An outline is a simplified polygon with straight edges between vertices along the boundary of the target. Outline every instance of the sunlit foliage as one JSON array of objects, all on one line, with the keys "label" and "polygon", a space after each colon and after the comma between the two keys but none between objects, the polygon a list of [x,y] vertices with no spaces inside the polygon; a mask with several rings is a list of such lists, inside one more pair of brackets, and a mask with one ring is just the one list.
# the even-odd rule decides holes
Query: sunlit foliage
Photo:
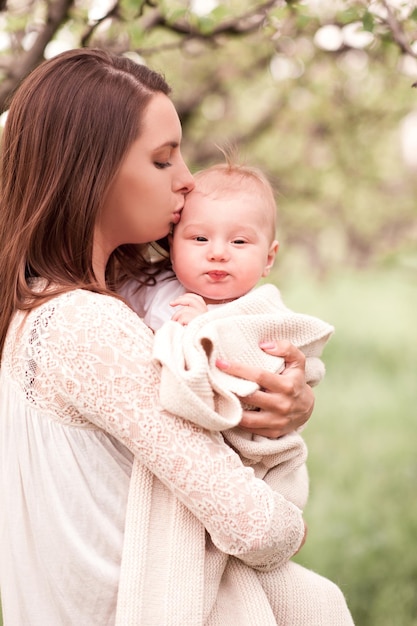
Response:
[{"label": "sunlit foliage", "polygon": [[19,81],[39,62],[65,49],[80,46],[103,46],[126,54],[163,72],[174,87],[174,98],[184,126],[184,152],[193,170],[221,158],[217,145],[236,144],[243,159],[263,167],[276,185],[280,219],[281,256],[297,249],[318,274],[326,273],[328,267],[346,263],[361,267],[388,259],[414,264],[417,233],[416,187],[417,155],[417,91],[411,87],[417,79],[417,10],[414,2],[386,1],[308,0],[303,1],[255,0],[99,0],[9,0],[0,4],[0,108],[6,111],[8,98]]}]

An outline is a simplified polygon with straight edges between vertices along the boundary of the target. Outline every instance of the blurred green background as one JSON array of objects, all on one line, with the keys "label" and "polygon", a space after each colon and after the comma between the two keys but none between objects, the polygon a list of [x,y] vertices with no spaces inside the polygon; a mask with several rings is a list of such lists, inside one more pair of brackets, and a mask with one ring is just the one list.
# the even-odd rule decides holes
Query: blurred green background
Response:
[{"label": "blurred green background", "polygon": [[173,95],[184,129],[183,154],[193,171],[221,159],[218,146],[236,145],[243,161],[262,167],[277,189],[278,237],[282,243],[271,280],[279,286],[288,307],[322,317],[337,328],[324,353],[328,375],[316,391],[316,408],[304,432],[308,444],[311,492],[306,514],[310,536],[296,560],[337,582],[345,593],[357,626],[417,626],[417,500],[415,494],[417,471],[417,294],[417,90],[412,87],[417,78],[417,6],[414,1],[346,0],[143,0],[20,0],[0,1],[0,111],[7,111],[8,99],[20,80],[38,63],[64,49],[86,45],[110,48],[163,72],[173,87]]},{"label": "blurred green background", "polygon": [[316,390],[316,407],[304,434],[308,445],[311,488],[306,514],[309,530],[307,542],[296,560],[337,582],[344,591],[357,626],[413,626],[417,624],[417,505],[416,492],[417,462],[416,375],[417,353],[415,313],[417,309],[417,297],[414,274],[403,270],[382,267],[358,273],[350,271],[340,272],[320,284],[295,278],[290,284],[284,280],[286,300],[296,309],[316,314],[334,324],[337,330],[325,350],[326,378]]}]

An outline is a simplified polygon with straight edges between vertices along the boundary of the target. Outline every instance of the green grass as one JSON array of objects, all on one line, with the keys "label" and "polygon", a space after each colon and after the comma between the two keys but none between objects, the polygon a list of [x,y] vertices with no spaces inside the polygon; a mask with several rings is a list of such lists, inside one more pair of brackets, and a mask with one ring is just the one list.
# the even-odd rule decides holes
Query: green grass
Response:
[{"label": "green grass", "polygon": [[309,529],[308,540],[296,560],[339,583],[346,596],[357,626],[417,626],[417,498],[416,494],[417,462],[417,271],[381,269],[373,272],[339,274],[322,283],[317,283],[306,272],[298,271],[283,278],[276,274],[286,303],[296,310],[317,315],[334,324],[337,331],[325,350],[326,378],[316,390],[316,407],[304,434],[309,447],[309,464],[311,483],[310,497],[305,514]]},{"label": "green grass", "polygon": [[417,273],[386,269],[367,273],[348,274],[331,278],[324,285],[305,279],[280,282],[286,304],[296,309],[320,316],[335,325],[337,331],[325,350],[326,378],[316,390],[316,407],[304,434],[309,447],[310,497],[305,514],[309,529],[308,541],[296,560],[334,580],[344,591],[357,626],[417,626],[417,504],[416,489],[417,467]]}]

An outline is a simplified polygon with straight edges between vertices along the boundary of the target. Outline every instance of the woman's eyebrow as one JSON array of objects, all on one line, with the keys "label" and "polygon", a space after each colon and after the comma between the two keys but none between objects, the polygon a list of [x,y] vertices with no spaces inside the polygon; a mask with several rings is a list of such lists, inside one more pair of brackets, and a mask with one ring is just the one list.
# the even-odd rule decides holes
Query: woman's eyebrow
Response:
[{"label": "woman's eyebrow", "polygon": [[179,146],[179,142],[177,141],[168,141],[158,146],[154,149],[155,151],[163,149],[168,147],[171,148],[176,148]]}]

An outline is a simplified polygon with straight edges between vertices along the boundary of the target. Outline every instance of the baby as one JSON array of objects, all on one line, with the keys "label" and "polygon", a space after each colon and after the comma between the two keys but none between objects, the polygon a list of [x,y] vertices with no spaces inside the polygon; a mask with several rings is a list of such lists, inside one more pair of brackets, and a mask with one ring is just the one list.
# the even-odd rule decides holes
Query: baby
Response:
[{"label": "baby", "polygon": [[138,284],[127,284],[122,292],[155,333],[154,361],[162,368],[160,399],[165,408],[209,429],[221,430],[225,438],[257,475],[270,483],[286,497],[303,509],[308,495],[308,478],[305,464],[306,448],[302,438],[296,432],[276,440],[249,434],[237,426],[241,418],[242,400],[258,388],[255,383],[233,377],[215,367],[215,359],[238,360],[275,372],[281,372],[285,366],[283,359],[269,356],[258,344],[287,339],[306,354],[306,378],[310,385],[316,385],[324,375],[324,365],[319,358],[325,343],[334,331],[333,327],[314,317],[293,312],[284,305],[277,288],[270,284],[255,288],[261,278],[266,277],[273,265],[279,246],[276,237],[276,205],[273,190],[268,180],[259,169],[229,162],[215,165],[195,174],[195,189],[187,195],[181,218],[169,238],[172,269],[160,275],[157,286],[148,286],[136,291]]}]

